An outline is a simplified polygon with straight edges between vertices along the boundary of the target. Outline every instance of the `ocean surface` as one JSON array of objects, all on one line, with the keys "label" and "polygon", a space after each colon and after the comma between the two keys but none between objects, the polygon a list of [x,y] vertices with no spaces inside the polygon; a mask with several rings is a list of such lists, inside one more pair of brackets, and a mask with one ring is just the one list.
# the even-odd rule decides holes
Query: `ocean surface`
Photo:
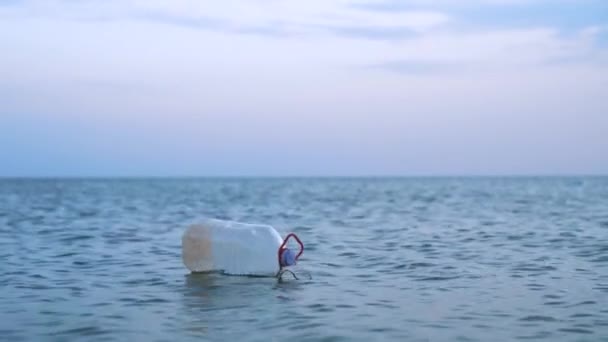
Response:
[{"label": "ocean surface", "polygon": [[[92,179],[0,180],[0,339],[8,341],[319,341],[608,341],[608,178],[597,177],[503,178],[483,178],[191,179]],[[217,274],[189,274],[181,259],[181,235],[187,226],[205,217],[211,217],[274,225],[282,235],[295,231],[307,247],[298,267],[313,278],[279,282],[273,278],[234,277]]]}]

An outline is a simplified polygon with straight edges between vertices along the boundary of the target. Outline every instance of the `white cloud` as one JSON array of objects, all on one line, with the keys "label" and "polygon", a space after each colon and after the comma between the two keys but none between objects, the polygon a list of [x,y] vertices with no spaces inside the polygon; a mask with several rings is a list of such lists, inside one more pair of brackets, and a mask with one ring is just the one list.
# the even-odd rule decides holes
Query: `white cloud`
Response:
[{"label": "white cloud", "polygon": [[[563,38],[556,29],[506,30],[461,33],[444,31],[428,33],[416,38],[394,41],[350,39],[342,36],[322,35],[279,40],[261,36],[227,35],[221,32],[195,30],[176,26],[164,26],[154,22],[55,22],[46,18],[33,21],[0,21],[0,40],[6,48],[0,59],[0,73],[4,75],[0,83],[24,93],[34,91],[53,105],[61,104],[63,112],[79,112],[66,105],[97,112],[118,112],[123,108],[134,108],[133,112],[165,111],[184,112],[239,112],[249,108],[265,108],[275,113],[287,110],[296,102],[305,108],[322,104],[338,106],[335,102],[361,102],[355,107],[366,108],[365,102],[388,109],[397,103],[401,91],[420,95],[421,101],[416,99],[415,106],[424,106],[428,94],[460,79],[495,79],[498,83],[514,74],[520,75],[523,79],[539,70],[552,70],[547,73],[573,81],[574,70],[596,70],[598,75],[605,75],[606,69],[586,59],[587,55],[596,53],[593,43],[597,29],[585,29],[579,34]],[[408,72],[400,74],[365,68],[383,64],[398,69],[402,62]],[[436,69],[429,73],[410,73],[411,69],[429,67]],[[464,99],[472,99],[474,93],[465,93]],[[585,72],[583,79],[589,79],[592,73]],[[75,91],[81,93],[72,101]],[[568,66],[557,62],[570,61]]]},{"label": "white cloud", "polygon": [[336,0],[291,1],[259,0],[255,1],[232,0],[219,2],[186,0],[166,1],[151,1],[135,0],[135,6],[141,10],[168,13],[175,16],[190,18],[205,17],[218,18],[225,21],[234,28],[263,26],[281,23],[293,29],[307,30],[326,27],[372,26],[389,28],[394,27],[403,27],[418,31],[425,31],[443,24],[449,19],[444,13],[429,11],[414,11],[402,13],[372,13],[351,7],[348,1]]},{"label": "white cloud", "polygon": [[598,31],[594,29],[585,29],[569,37],[562,36],[558,30],[551,28],[539,28],[537,29],[508,29],[479,32],[443,32],[426,35],[386,46],[391,50],[379,54],[377,58],[381,59],[383,55],[387,60],[414,63],[424,63],[453,66],[457,68],[461,65],[482,69],[489,67],[496,68],[519,68],[534,67],[567,61],[576,61],[584,64],[588,58],[596,52],[595,40]]},{"label": "white cloud", "polygon": [[357,5],[372,8],[402,8],[416,6],[438,7],[438,6],[446,8],[465,7],[475,7],[487,5],[506,6],[518,5],[519,6],[531,5],[541,3],[552,4],[568,2],[575,3],[585,2],[587,0],[362,0],[358,1],[356,0],[352,2]]},{"label": "white cloud", "polygon": [[193,25],[199,20],[213,20],[218,22],[223,30],[238,32],[274,27],[293,34],[322,32],[327,30],[358,27],[365,28],[372,27],[379,30],[401,28],[421,33],[441,26],[449,21],[449,17],[445,13],[434,11],[412,11],[392,13],[372,12],[350,6],[350,2],[342,0],[316,0],[303,2],[270,0],[229,0],[225,1],[167,0],[120,0],[69,2],[58,0],[28,0],[22,5],[0,10],[6,16],[24,15],[62,19],[87,20],[96,19],[100,20],[113,19],[129,20],[133,18],[146,19]]}]

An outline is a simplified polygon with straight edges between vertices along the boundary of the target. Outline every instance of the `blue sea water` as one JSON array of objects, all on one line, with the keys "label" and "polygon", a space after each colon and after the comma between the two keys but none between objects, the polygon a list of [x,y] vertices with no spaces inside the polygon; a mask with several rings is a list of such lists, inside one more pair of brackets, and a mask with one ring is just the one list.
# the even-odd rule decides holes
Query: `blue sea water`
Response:
[{"label": "blue sea water", "polygon": [[[182,179],[0,179],[0,339],[10,341],[475,341],[539,340],[544,341],[608,341],[608,177],[512,177],[472,178]],[[307,247],[298,267],[311,273],[312,278],[280,283],[272,278],[253,278],[189,273],[181,261],[181,236],[187,225],[204,217],[273,224],[281,233],[296,232]]]}]

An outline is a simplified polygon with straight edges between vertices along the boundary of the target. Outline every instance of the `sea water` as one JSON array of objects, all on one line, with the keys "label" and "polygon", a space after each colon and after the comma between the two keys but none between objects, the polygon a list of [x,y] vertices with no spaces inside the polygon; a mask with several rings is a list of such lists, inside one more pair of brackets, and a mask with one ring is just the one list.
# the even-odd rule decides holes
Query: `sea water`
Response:
[{"label": "sea water", "polygon": [[[0,179],[0,339],[10,341],[302,341],[508,341],[524,339],[551,341],[608,341],[608,178],[596,177],[482,177],[478,178],[176,179]],[[190,274],[181,260],[181,237],[188,223],[204,216],[247,222],[260,222],[276,226],[282,236],[295,231],[307,247],[299,264],[313,279],[279,282],[272,278],[233,277],[216,274]]]}]

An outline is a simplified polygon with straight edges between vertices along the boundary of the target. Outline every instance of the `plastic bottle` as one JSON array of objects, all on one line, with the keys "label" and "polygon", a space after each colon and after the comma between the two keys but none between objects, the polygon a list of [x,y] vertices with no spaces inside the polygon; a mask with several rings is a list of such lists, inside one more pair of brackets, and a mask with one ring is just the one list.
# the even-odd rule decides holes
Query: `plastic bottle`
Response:
[{"label": "plastic bottle", "polygon": [[191,272],[221,271],[227,274],[236,275],[274,276],[284,267],[294,265],[304,249],[300,241],[294,234],[295,239],[300,243],[302,249],[297,256],[289,249],[284,247],[291,234],[283,240],[280,235],[272,226],[214,219],[207,219],[201,223],[189,227],[184,233],[182,239],[182,257],[184,264]]}]

